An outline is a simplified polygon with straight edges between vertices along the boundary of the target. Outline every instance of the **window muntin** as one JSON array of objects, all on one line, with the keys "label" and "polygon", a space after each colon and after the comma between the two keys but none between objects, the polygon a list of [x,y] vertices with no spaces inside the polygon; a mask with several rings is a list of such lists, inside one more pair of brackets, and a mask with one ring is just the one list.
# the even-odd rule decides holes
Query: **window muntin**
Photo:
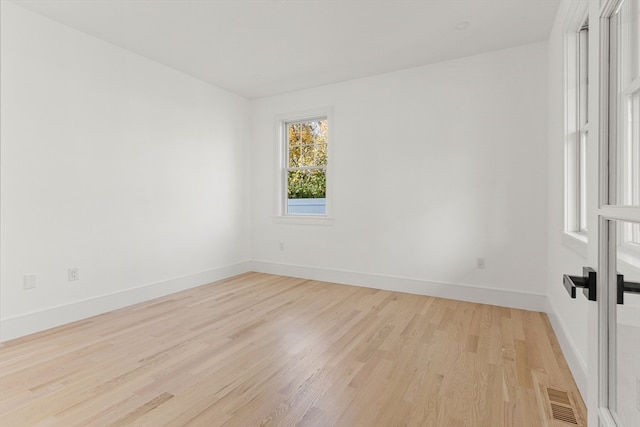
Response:
[{"label": "window muntin", "polygon": [[283,187],[284,199],[283,214],[294,216],[327,216],[327,176],[328,154],[328,117],[322,116],[300,120],[282,121],[283,130],[282,134],[284,150]]}]

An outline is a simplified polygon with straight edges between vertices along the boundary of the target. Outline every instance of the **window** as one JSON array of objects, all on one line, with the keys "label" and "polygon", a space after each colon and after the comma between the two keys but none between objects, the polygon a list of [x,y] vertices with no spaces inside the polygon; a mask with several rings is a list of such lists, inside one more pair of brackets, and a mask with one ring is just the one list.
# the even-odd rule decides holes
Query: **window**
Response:
[{"label": "window", "polygon": [[587,221],[587,185],[588,167],[587,156],[589,144],[589,93],[589,30],[588,19],[583,19],[580,24],[567,34],[566,82],[567,88],[566,110],[565,177],[565,232],[580,236],[585,240],[588,232]]},{"label": "window", "polygon": [[[616,154],[618,193],[610,196],[616,198],[609,203],[621,205],[640,206],[640,25],[639,21],[640,7],[638,0],[623,0],[610,20],[609,47],[611,59],[609,63],[610,86],[609,91],[609,117],[610,141]],[[640,251],[640,224],[636,223],[626,222],[619,237],[622,246],[628,249]]]},{"label": "window", "polygon": [[588,59],[589,47],[588,38],[589,34],[588,25],[588,21],[585,22],[578,33],[578,85],[577,96],[578,100],[577,115],[578,122],[577,127],[578,146],[577,149],[578,176],[577,191],[578,195],[577,208],[578,212],[575,225],[575,231],[583,233],[587,233],[587,220],[586,216],[587,208],[587,193],[586,189],[587,165],[588,129],[588,94],[589,76]]},{"label": "window", "polygon": [[285,216],[296,216],[327,217],[327,177],[329,134],[329,115],[317,115],[303,118],[282,120],[280,124],[281,131],[282,161],[280,189],[282,193],[281,214]]}]

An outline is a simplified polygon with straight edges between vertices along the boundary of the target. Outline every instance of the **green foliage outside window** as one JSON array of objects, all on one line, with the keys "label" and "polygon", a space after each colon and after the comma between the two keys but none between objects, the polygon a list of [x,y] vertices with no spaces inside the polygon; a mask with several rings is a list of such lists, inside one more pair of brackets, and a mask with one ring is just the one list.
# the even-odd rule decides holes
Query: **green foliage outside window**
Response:
[{"label": "green foliage outside window", "polygon": [[288,172],[288,199],[314,198],[326,198],[326,174],[324,170],[295,170]]}]

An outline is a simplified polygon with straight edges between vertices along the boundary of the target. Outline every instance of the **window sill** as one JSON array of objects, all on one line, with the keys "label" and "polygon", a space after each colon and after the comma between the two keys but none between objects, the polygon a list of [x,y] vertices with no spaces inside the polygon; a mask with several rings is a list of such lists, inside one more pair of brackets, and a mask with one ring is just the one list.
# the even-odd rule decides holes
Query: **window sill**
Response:
[{"label": "window sill", "polygon": [[564,246],[572,250],[587,259],[588,253],[588,240],[586,235],[578,233],[573,232],[561,231],[561,241]]},{"label": "window sill", "polygon": [[327,226],[334,226],[334,218],[327,217],[321,216],[314,216],[310,215],[306,216],[301,215],[297,216],[279,216],[273,217],[273,222],[277,224],[304,225]]}]

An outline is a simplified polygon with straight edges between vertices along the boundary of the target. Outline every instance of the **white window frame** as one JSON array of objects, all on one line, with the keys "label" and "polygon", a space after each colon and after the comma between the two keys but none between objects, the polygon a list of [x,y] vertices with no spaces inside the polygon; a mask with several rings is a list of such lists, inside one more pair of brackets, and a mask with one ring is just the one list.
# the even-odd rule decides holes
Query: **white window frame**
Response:
[{"label": "white window frame", "polygon": [[586,169],[587,157],[587,147],[589,143],[588,96],[589,88],[588,83],[588,53],[589,49],[588,20],[588,2],[581,2],[576,5],[576,9],[565,24],[565,151],[564,220],[563,243],[586,257],[588,238],[586,194],[587,190],[587,173]]},{"label": "white window frame", "polygon": [[[277,151],[276,203],[274,222],[285,224],[312,225],[333,225],[332,182],[332,161],[335,143],[333,136],[333,109],[329,107],[279,115],[276,117],[277,141]],[[318,120],[326,118],[328,127],[327,144],[327,164],[325,168],[326,174],[326,195],[325,200],[326,206],[324,215],[293,214],[287,214],[287,188],[288,154],[288,137],[287,126],[291,123]]]}]

